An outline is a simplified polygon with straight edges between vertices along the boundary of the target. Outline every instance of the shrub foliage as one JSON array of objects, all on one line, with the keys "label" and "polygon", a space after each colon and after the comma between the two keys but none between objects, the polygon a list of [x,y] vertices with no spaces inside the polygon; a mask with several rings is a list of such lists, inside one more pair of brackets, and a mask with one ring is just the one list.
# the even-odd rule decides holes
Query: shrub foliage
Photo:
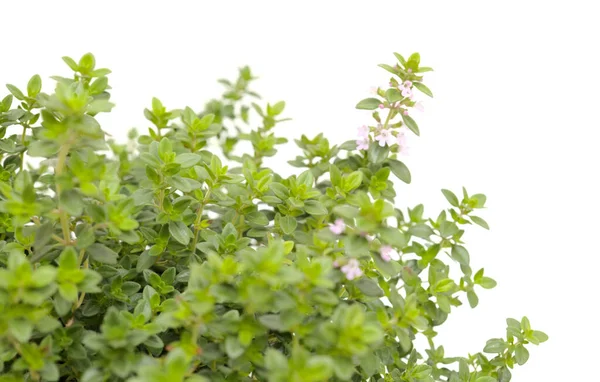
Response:
[{"label": "shrub foliage", "polygon": [[[506,337],[490,339],[482,351],[466,357],[450,356],[436,342],[436,330],[463,301],[475,308],[480,288],[493,288],[496,283],[481,270],[473,271],[463,240],[464,227],[474,224],[487,228],[487,223],[475,213],[485,205],[485,195],[441,190],[450,206],[433,218],[426,218],[422,204],[406,210],[395,207],[394,181],[410,182],[411,174],[399,156],[406,150],[406,137],[420,134],[412,112],[420,107],[414,94],[433,96],[422,77],[431,68],[421,67],[418,53],[407,59],[396,53],[397,65],[379,65],[392,74],[389,86],[357,104],[358,109],[372,110],[373,122],[358,129],[358,139],[333,145],[321,134],[295,140],[303,154],[288,162],[299,169],[297,175],[282,177],[265,164],[287,140],[276,135],[275,128],[284,121],[285,102],[265,103],[249,88],[255,78],[248,67],[241,68],[235,81],[222,80],[224,95],[207,103],[202,110],[166,108],[156,97],[144,114],[152,125],[144,136],[132,131],[126,144],[115,143],[103,130],[95,116],[111,111],[109,69],[98,68],[92,53],[77,60],[62,58],[74,73],[68,77],[51,77],[57,83],[53,93],[43,93],[40,75],[33,76],[24,89],[7,84],[10,93],[0,102],[0,381],[129,381],[133,382],[266,381],[424,381],[480,382],[509,381],[514,364],[524,365],[530,355],[525,345],[545,342],[547,335],[531,328],[528,319],[507,319]],[[418,337],[425,339],[429,347],[418,349]]]}]

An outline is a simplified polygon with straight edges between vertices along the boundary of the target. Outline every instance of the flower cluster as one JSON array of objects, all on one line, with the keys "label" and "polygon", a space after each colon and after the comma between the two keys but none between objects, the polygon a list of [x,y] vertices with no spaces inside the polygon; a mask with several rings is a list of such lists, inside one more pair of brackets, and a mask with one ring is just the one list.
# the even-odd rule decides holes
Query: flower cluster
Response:
[{"label": "flower cluster", "polygon": [[[407,154],[408,145],[407,144],[407,136],[403,130],[393,129],[380,124],[378,124],[375,128],[371,128],[365,125],[359,127],[356,142],[356,146],[358,150],[368,150],[372,138],[376,143],[381,147],[398,145],[398,151],[403,154]],[[371,132],[373,136],[371,139]]]}]

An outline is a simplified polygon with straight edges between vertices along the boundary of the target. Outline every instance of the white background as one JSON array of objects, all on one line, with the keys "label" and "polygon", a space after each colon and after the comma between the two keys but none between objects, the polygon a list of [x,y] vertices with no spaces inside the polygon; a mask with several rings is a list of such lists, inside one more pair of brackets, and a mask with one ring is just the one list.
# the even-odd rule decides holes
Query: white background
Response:
[{"label": "white background", "polygon": [[[422,202],[432,217],[445,205],[440,188],[487,193],[489,207],[482,215],[492,226],[491,232],[473,227],[465,237],[475,267],[483,266],[499,283],[496,289],[480,293],[480,306],[473,311],[465,305],[456,311],[442,328],[438,341],[450,356],[480,351],[488,338],[505,335],[505,317],[528,315],[534,328],[548,332],[550,341],[532,349],[529,363],[514,370],[514,381],[594,381],[598,377],[590,374],[597,362],[598,316],[592,311],[598,303],[598,208],[597,164],[599,60],[597,54],[600,31],[592,1],[471,1],[271,1],[156,2],[152,1],[3,1],[0,5],[0,83],[12,83],[23,89],[31,74],[38,73],[43,76],[45,92],[53,90],[49,75],[70,73],[59,57],[67,55],[77,58],[89,50],[96,55],[98,65],[114,70],[110,77],[116,109],[108,116],[101,117],[104,129],[122,140],[131,127],[147,128],[142,111],[156,95],[171,109],[188,105],[199,110],[208,98],[221,94],[216,78],[236,76],[236,68],[248,63],[261,78],[254,87],[269,101],[287,100],[286,115],[295,119],[279,129],[288,138],[324,132],[334,144],[353,138],[357,127],[369,121],[369,113],[353,109],[358,100],[370,96],[369,87],[386,84],[389,74],[375,65],[394,62],[393,52],[421,52],[422,64],[436,69],[425,77],[436,98],[425,101],[426,113],[415,115],[423,136],[411,140],[412,151],[406,162],[413,172],[413,185],[398,187],[398,205],[411,206]],[[271,164],[288,173],[285,163],[299,152],[290,144]]]}]

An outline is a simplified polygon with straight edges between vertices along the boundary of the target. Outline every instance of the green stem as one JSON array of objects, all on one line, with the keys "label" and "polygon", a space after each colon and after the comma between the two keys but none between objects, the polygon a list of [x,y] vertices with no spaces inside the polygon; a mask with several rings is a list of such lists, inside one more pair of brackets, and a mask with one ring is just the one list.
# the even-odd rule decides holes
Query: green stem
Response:
[{"label": "green stem", "polygon": [[[21,139],[21,143],[24,147],[25,145],[26,137],[26,133],[28,125],[27,124],[23,124],[23,130]],[[21,172],[23,171],[25,156],[25,151],[23,151],[20,156],[21,156],[20,170]]]},{"label": "green stem", "polygon": [[383,128],[384,129],[386,129],[392,116],[393,110],[394,109],[390,109],[390,110],[384,123]]},{"label": "green stem", "polygon": [[[61,196],[62,188],[58,179],[55,179],[56,183],[56,190],[57,196],[59,203],[59,216],[63,234],[63,239],[68,246],[71,242],[70,237],[69,218],[66,212],[61,206]],[[62,175],[66,166],[66,160],[71,146],[70,141],[61,146],[58,156],[57,163],[55,170],[55,178],[60,178]]]},{"label": "green stem", "polygon": [[211,193],[210,187],[207,191],[205,196],[201,204],[198,208],[196,212],[196,219],[194,223],[194,239],[193,241],[190,250],[195,251],[196,246],[198,242],[200,230],[199,226],[202,220],[202,216],[205,205],[207,204]]}]

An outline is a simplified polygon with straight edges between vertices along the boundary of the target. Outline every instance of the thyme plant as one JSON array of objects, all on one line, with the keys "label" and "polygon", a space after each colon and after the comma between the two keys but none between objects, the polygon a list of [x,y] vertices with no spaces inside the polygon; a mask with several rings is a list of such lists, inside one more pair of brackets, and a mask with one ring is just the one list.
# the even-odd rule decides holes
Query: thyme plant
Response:
[{"label": "thyme plant", "polygon": [[[482,351],[465,356],[448,355],[436,340],[437,328],[464,302],[477,307],[479,290],[493,288],[497,283],[481,269],[474,269],[463,241],[464,228],[473,225],[489,228],[479,213],[486,201],[484,194],[441,190],[450,205],[430,219],[421,204],[404,210],[395,206],[394,178],[409,184],[412,176],[401,159],[408,135],[420,135],[412,110],[423,108],[416,98],[433,95],[422,79],[431,68],[421,66],[419,54],[397,57],[396,65],[379,65],[392,74],[388,87],[377,89],[376,95],[358,102],[357,109],[372,110],[372,122],[358,128],[357,139],[333,145],[321,134],[311,138],[303,135],[295,141],[303,153],[288,162],[298,169],[297,175],[282,177],[265,165],[265,158],[273,157],[286,141],[275,129],[284,121],[285,102],[265,103],[249,88],[255,79],[249,67],[240,68],[236,81],[220,80],[226,91],[200,109],[167,107],[155,97],[144,114],[152,126],[142,136],[131,130],[128,144],[109,140],[95,116],[111,111],[109,70],[97,67],[93,54],[86,54],[79,60],[62,57],[72,72],[68,77],[54,76],[54,92],[43,93],[41,76],[34,75],[24,88],[8,84],[9,93],[0,104],[0,381],[168,382],[235,381],[420,381],[483,382],[510,381],[512,367],[528,362],[528,345],[547,341],[547,335],[532,328],[527,318],[507,320],[506,335],[488,340]],[[414,345],[420,336],[428,340],[426,349]]]}]

